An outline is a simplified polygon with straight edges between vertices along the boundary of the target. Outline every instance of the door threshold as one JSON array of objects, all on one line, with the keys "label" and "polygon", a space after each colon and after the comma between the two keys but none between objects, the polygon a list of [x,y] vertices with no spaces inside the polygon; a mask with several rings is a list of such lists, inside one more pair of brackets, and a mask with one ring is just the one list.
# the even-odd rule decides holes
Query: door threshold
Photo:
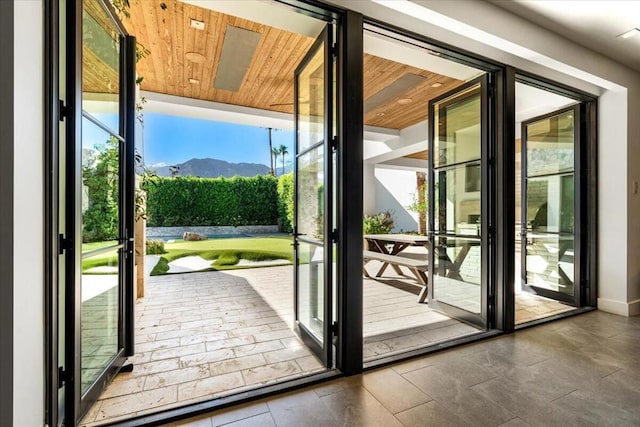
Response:
[{"label": "door threshold", "polygon": [[217,410],[244,403],[250,402],[284,392],[291,391],[344,376],[341,372],[335,369],[321,372],[262,387],[255,389],[212,399],[204,402],[194,403],[161,411],[151,414],[133,417],[128,419],[100,425],[100,427],[118,426],[123,427],[148,426],[160,426],[172,422],[208,413]]}]

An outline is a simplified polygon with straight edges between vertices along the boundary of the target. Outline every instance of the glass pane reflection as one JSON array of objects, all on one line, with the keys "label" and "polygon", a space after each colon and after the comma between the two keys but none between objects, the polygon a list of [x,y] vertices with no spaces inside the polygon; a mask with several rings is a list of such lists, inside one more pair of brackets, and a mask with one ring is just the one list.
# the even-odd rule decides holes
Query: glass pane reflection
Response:
[{"label": "glass pane reflection", "polygon": [[118,239],[120,223],[119,198],[120,175],[119,177],[120,145],[119,140],[105,132],[87,119],[83,117],[82,128],[82,184],[83,243],[111,241]]},{"label": "glass pane reflection", "polygon": [[324,237],[324,147],[320,146],[304,154],[298,158],[297,191],[297,207],[298,211],[297,224],[297,232],[301,235],[322,242]]},{"label": "glass pane reflection", "polygon": [[434,268],[433,284],[434,299],[475,314],[481,313],[481,287],[482,255],[481,240],[477,238],[454,238],[436,237],[435,244],[435,251],[436,264]]},{"label": "glass pane reflection", "polygon": [[323,340],[324,314],[324,247],[316,245],[299,242],[298,289],[298,319],[321,343]]},{"label": "glass pane reflection", "polygon": [[540,233],[528,233],[526,248],[526,283],[531,286],[535,286],[573,296],[574,292],[574,235],[552,235]]},{"label": "glass pane reflection", "polygon": [[527,126],[527,176],[533,176],[573,171],[574,165],[574,111],[570,110],[559,115],[532,123]]},{"label": "glass pane reflection", "polygon": [[119,133],[120,111],[119,95],[120,87],[120,33],[98,0],[84,0],[83,5],[83,14],[82,89],[82,108],[107,126],[115,133]]},{"label": "glass pane reflection", "polygon": [[118,348],[119,264],[118,249],[83,258],[82,266],[81,311],[81,379],[82,393],[84,393],[98,377],[117,352]]},{"label": "glass pane reflection", "polygon": [[481,155],[481,99],[480,86],[479,84],[455,95],[450,99],[439,102],[434,108],[434,120],[437,125],[434,136],[434,166],[439,167],[479,159]]},{"label": "glass pane reflection", "polygon": [[313,145],[324,140],[325,106],[324,44],[322,44],[318,50],[298,77],[298,97],[297,101],[298,109],[298,153],[301,153]]},{"label": "glass pane reflection", "polygon": [[440,170],[435,173],[434,189],[435,193],[435,230],[442,232],[447,232],[453,234],[479,236],[481,219],[481,186],[480,163],[469,164],[457,166],[446,170]]}]

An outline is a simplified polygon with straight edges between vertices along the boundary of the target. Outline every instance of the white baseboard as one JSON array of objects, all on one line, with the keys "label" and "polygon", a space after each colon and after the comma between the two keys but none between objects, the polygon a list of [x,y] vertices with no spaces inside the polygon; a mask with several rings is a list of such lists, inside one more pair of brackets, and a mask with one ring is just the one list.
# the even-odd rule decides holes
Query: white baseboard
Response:
[{"label": "white baseboard", "polygon": [[602,298],[598,298],[598,310],[620,315],[625,316],[632,316],[640,314],[640,299],[634,301],[628,302],[621,301]]}]

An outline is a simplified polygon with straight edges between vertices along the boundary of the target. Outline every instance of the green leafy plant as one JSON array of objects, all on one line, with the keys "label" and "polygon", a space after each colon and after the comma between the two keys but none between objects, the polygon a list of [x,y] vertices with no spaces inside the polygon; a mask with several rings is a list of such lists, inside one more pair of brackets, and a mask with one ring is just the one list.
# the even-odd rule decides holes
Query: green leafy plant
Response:
[{"label": "green leafy plant", "polygon": [[363,219],[363,234],[389,234],[394,227],[395,221],[393,211],[389,209],[378,213],[374,215],[365,215]]},{"label": "green leafy plant", "polygon": [[165,250],[165,241],[158,239],[146,239],[146,255],[157,255],[164,254],[168,251]]},{"label": "green leafy plant", "polygon": [[284,232],[293,232],[294,212],[294,191],[293,174],[290,172],[279,177],[277,186],[278,200],[278,217]]}]

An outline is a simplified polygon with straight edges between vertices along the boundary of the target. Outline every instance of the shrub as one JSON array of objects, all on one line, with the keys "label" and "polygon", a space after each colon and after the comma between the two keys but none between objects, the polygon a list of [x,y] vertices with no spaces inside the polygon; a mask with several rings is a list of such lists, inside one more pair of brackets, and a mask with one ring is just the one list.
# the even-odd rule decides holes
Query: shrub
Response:
[{"label": "shrub", "polygon": [[147,189],[147,214],[149,226],[173,226],[272,225],[277,223],[278,213],[277,198],[277,179],[272,176],[236,177],[230,178],[210,178],[188,177],[159,178],[155,184]]},{"label": "shrub", "polygon": [[92,242],[109,240],[118,237],[118,201],[119,195],[118,186],[119,182],[118,177],[119,160],[118,153],[119,141],[111,136],[104,144],[98,144],[93,147],[97,153],[94,160],[88,159],[82,168],[84,192],[86,191],[86,209],[83,214],[83,242]]},{"label": "shrub", "polygon": [[374,215],[365,215],[363,219],[363,234],[388,234],[394,228],[395,222],[392,210],[387,210]]},{"label": "shrub", "polygon": [[165,254],[166,252],[164,245],[166,243],[162,240],[159,240],[150,239],[146,240],[146,254],[148,255]]},{"label": "shrub", "polygon": [[278,180],[277,190],[278,196],[278,217],[285,232],[293,232],[294,214],[294,190],[293,173],[288,173],[281,176]]}]

